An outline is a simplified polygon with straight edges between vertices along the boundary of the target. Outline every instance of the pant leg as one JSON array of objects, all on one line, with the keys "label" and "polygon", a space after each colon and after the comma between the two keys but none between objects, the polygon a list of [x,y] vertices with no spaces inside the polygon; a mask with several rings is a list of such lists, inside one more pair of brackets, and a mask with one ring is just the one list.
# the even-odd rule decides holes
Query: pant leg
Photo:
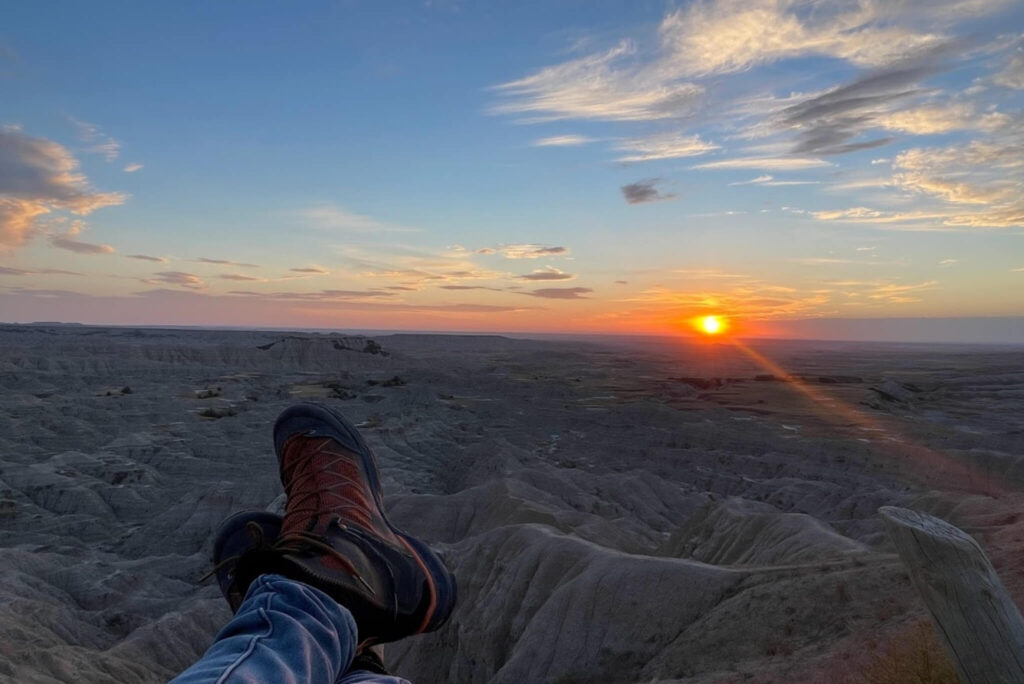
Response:
[{"label": "pant leg", "polygon": [[263,684],[271,682],[283,684],[333,684],[352,662],[358,642],[355,622],[348,611],[318,589],[279,575],[262,575],[253,582],[236,615],[218,634],[214,643],[198,661],[173,680],[171,684]]}]

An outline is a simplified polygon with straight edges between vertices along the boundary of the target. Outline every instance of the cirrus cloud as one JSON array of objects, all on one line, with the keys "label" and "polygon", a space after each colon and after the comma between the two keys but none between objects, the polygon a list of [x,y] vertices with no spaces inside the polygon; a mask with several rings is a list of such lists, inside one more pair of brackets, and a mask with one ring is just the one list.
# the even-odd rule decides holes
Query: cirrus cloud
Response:
[{"label": "cirrus cloud", "polygon": [[569,134],[565,135],[542,138],[534,141],[531,145],[541,147],[565,147],[580,146],[594,141],[595,139],[580,135]]},{"label": "cirrus cloud", "polygon": [[120,155],[121,143],[103,132],[98,125],[80,120],[74,117],[69,117],[72,124],[78,129],[80,139],[88,144],[86,152],[101,154],[109,162],[114,160]]},{"label": "cirrus cloud", "polygon": [[620,157],[616,160],[625,163],[632,163],[695,156],[701,155],[720,148],[719,146],[701,139],[699,135],[686,135],[679,133],[669,133],[649,137],[628,139],[617,144],[614,149],[628,153],[624,156]]},{"label": "cirrus cloud", "polygon": [[641,121],[670,118],[690,109],[705,90],[698,84],[668,79],[643,65],[632,67],[628,62],[636,50],[630,41],[622,41],[610,50],[545,68],[529,76],[499,85],[494,90],[508,99],[492,107],[492,113],[531,114],[529,121],[547,121],[570,118],[615,121]]},{"label": "cirrus cloud", "polygon": [[388,232],[413,232],[419,229],[383,221],[364,215],[352,212],[339,206],[331,204],[324,204],[306,209],[299,212],[299,216],[316,228],[349,232],[365,232],[369,233]]},{"label": "cirrus cloud", "polygon": [[740,157],[693,165],[691,169],[725,170],[736,169],[771,170],[778,171],[794,171],[827,167],[832,166],[829,162],[820,159],[795,157]]}]

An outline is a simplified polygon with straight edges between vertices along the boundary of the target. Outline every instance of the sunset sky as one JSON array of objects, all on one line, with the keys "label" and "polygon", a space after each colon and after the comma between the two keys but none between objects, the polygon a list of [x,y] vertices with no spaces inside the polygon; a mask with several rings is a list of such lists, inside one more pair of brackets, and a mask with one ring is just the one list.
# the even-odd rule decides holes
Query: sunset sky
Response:
[{"label": "sunset sky", "polygon": [[769,334],[792,320],[1024,316],[1024,3],[1008,0],[613,2],[603,1],[483,2],[434,0],[425,2],[7,3],[0,12],[0,322],[55,320],[100,323],[488,331],[673,333],[696,316],[719,313],[748,335]]}]

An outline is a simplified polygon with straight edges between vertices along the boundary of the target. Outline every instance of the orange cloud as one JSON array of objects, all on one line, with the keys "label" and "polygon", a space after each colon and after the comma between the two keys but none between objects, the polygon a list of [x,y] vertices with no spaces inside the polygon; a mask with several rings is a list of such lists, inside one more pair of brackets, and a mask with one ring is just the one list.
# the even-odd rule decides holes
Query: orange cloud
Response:
[{"label": "orange cloud", "polygon": [[78,172],[78,162],[67,149],[55,142],[25,135],[18,127],[2,127],[0,131],[0,223],[0,247],[17,247],[23,245],[39,231],[35,218],[55,210],[65,210],[78,215],[85,215],[103,207],[121,204],[126,200],[125,194],[97,192],[90,187],[85,176]]}]

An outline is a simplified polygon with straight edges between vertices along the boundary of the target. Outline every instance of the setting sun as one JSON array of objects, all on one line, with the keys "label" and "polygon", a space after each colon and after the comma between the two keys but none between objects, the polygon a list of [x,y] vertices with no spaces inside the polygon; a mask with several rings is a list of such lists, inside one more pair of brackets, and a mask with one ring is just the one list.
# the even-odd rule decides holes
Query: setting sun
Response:
[{"label": "setting sun", "polygon": [[712,315],[713,316],[706,316],[699,319],[699,329],[704,333],[708,335],[716,335],[722,333],[725,328],[725,323],[721,317]]}]

